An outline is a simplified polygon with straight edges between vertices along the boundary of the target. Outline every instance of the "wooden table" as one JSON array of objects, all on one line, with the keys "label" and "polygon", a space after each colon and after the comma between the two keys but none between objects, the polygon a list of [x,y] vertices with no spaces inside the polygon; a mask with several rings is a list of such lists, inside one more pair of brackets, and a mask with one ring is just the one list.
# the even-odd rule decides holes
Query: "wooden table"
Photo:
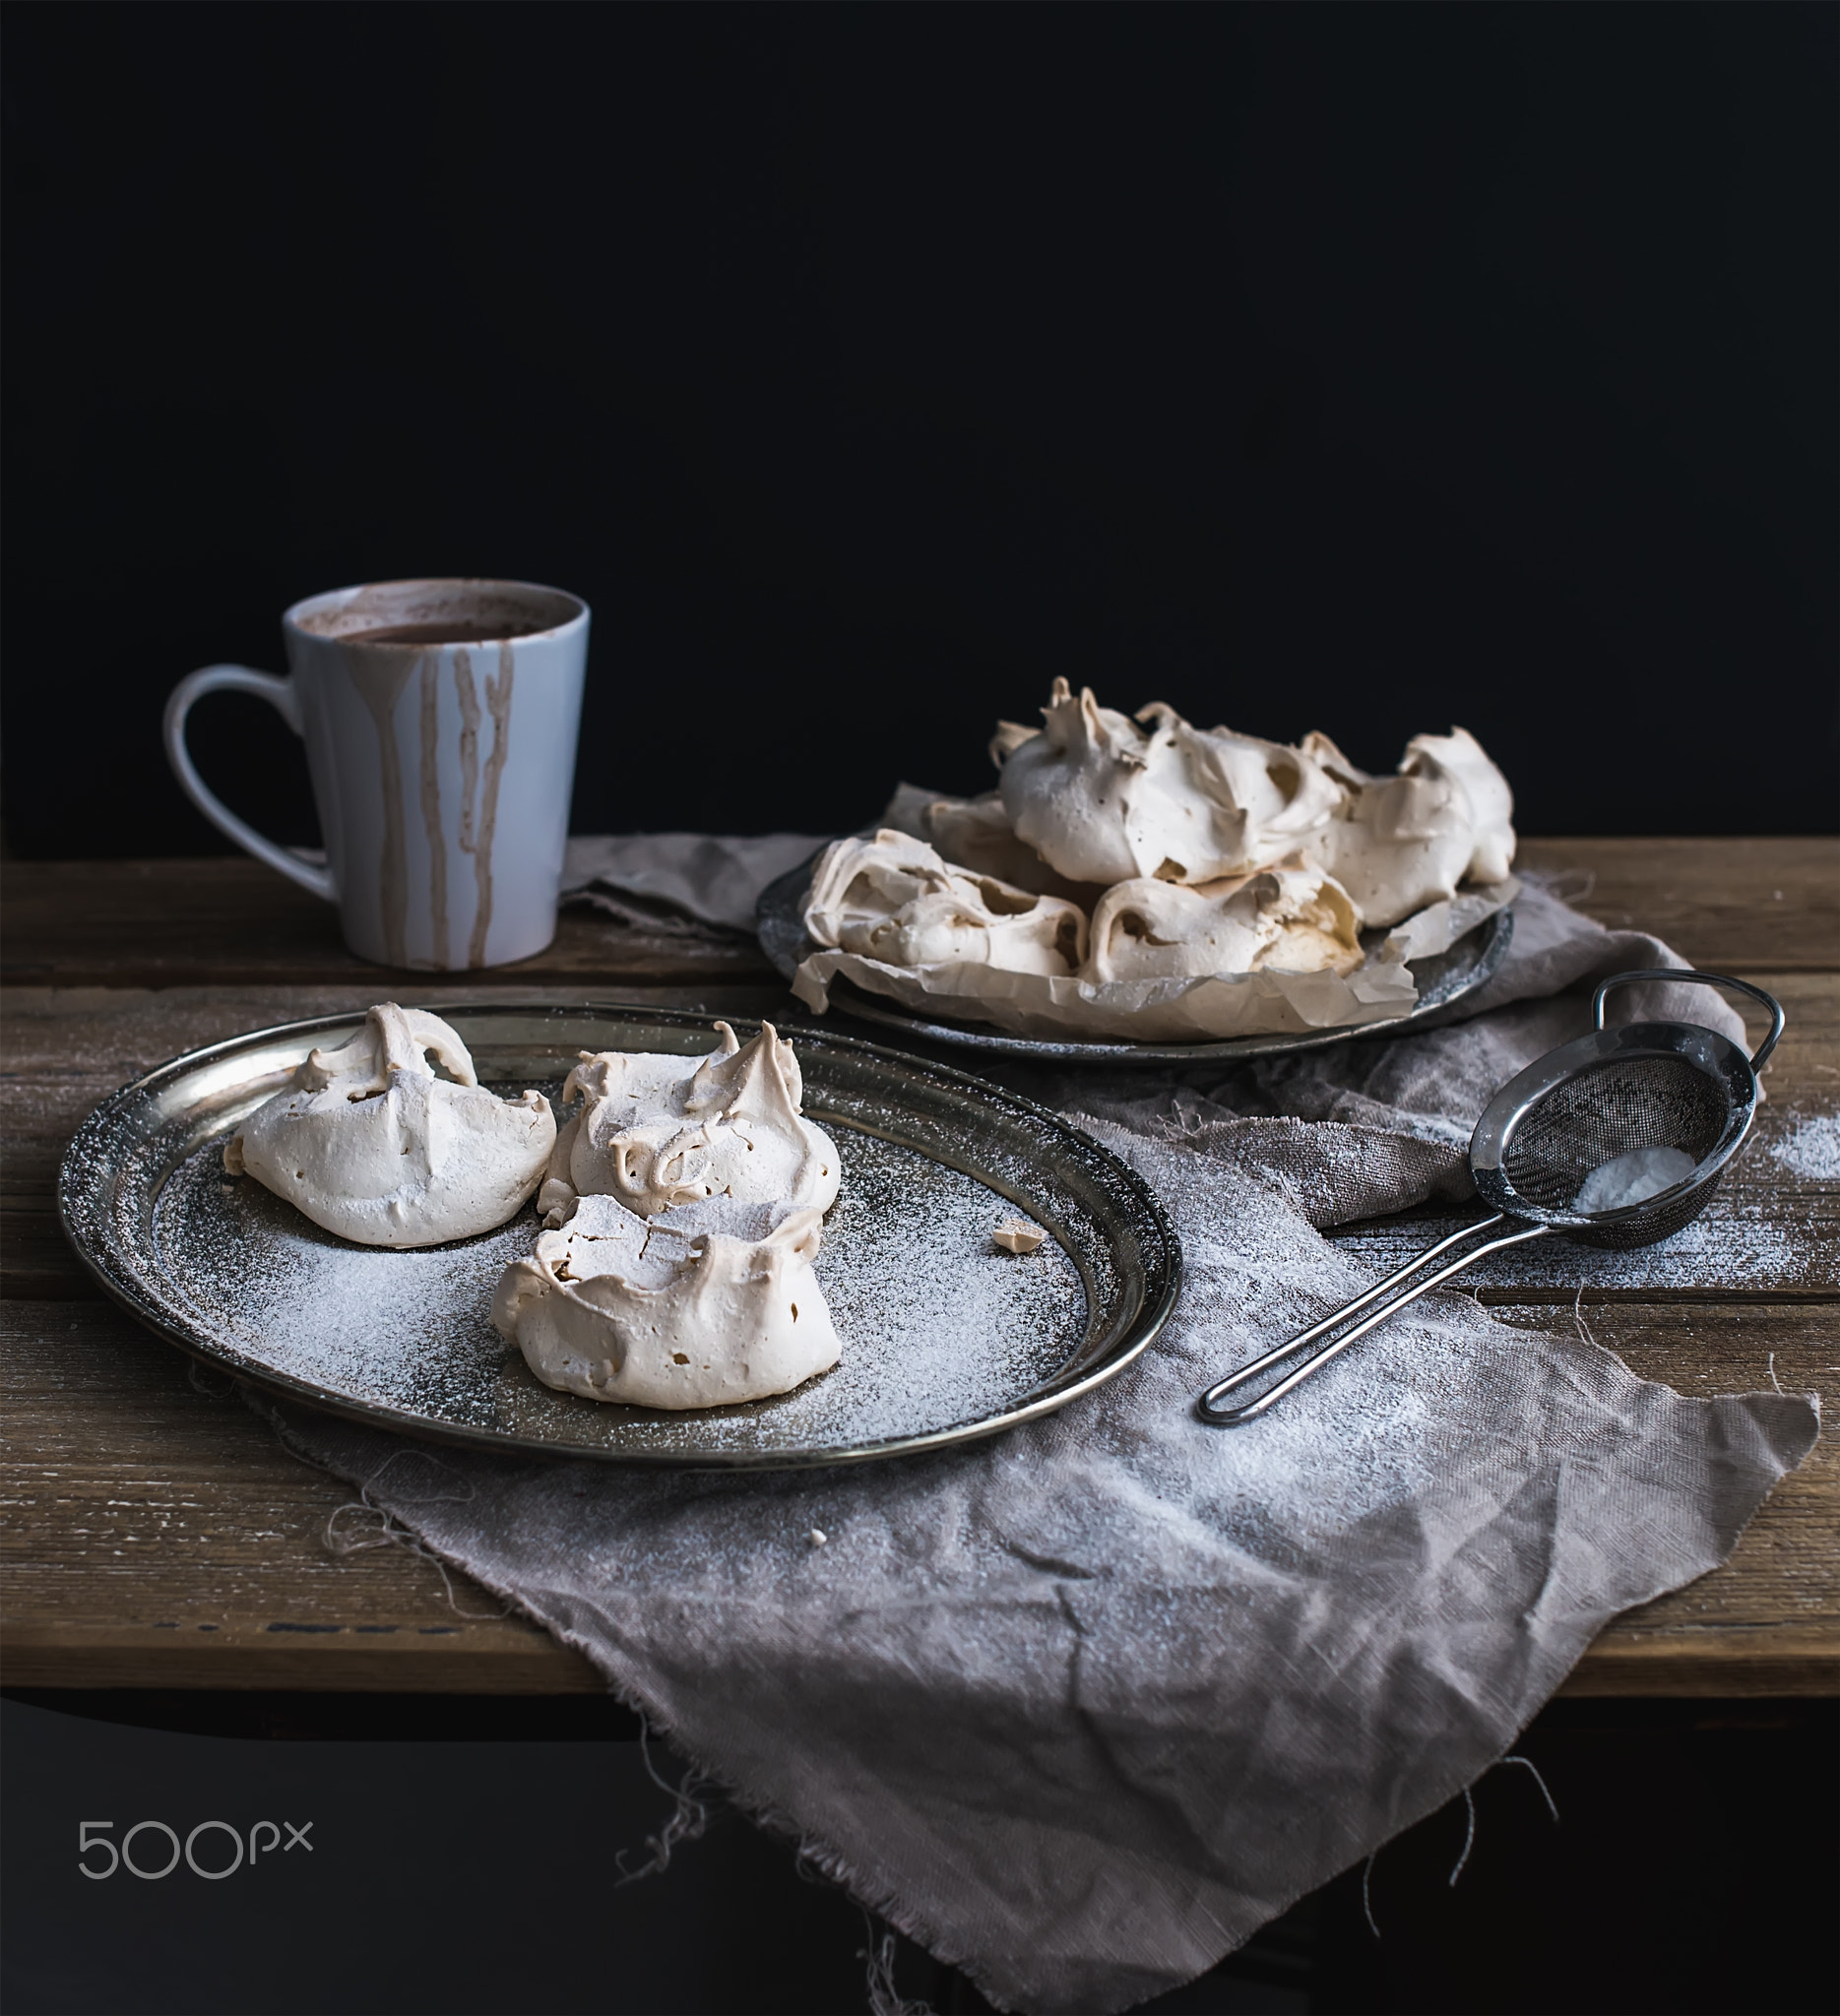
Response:
[{"label": "wooden table", "polygon": [[[0,1081],[0,1323],[6,1383],[2,1522],[6,1578],[0,1675],[10,1686],[264,1688],[492,1693],[600,1691],[591,1666],[456,1578],[457,1609],[433,1564],[392,1546],[341,1557],[325,1545],[326,1521],[349,1492],[288,1455],[238,1400],[101,1299],[61,1240],[51,1200],[57,1163],[72,1129],[104,1094],[169,1055],[248,1028],[396,997],[622,1001],[744,1014],[787,1013],[791,1004],[754,947],[652,934],[572,914],[550,951],[480,985],[382,976],[343,951],[331,912],[254,862],[219,860],[8,865],[4,871],[4,1077]],[[1544,1325],[1579,1319],[1641,1373],[1693,1395],[1780,1385],[1840,1401],[1840,1181],[1832,1174],[1840,1101],[1840,843],[1824,841],[1577,840],[1527,844],[1522,864],[1564,874],[1575,903],[1605,923],[1654,929],[1693,963],[1755,980],[1785,1001],[1790,1032],[1769,1070],[1758,1134],[1699,1228],[1658,1250],[1585,1260],[1556,1241],[1479,1277],[1479,1293],[1506,1319]],[[1724,1569],[1611,1625],[1566,1683],[1569,1694],[1714,1695],[1840,1693],[1840,1465],[1830,1436],[1765,1505]],[[1376,1260],[1422,1240],[1430,1212],[1343,1233]]]}]

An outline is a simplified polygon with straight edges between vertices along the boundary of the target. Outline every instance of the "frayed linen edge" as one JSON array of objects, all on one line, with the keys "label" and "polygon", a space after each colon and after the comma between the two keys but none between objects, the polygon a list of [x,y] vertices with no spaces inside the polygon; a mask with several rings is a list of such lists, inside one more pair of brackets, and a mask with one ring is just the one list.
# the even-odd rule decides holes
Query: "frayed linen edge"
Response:
[{"label": "frayed linen edge", "polygon": [[[965,1974],[996,2008],[1021,2016],[1019,2005],[1005,2001],[981,1975],[974,1960],[953,1950],[951,1942],[893,1894],[870,1885],[838,1849],[788,1816],[771,1801],[738,1790],[681,1735],[670,1716],[645,1697],[627,1675],[609,1672],[596,1650],[581,1635],[537,1612],[523,1596],[458,1559],[417,1531],[419,1544],[556,1640],[586,1658],[605,1682],[607,1694],[644,1719],[649,1729],[667,1739],[691,1770],[721,1788],[724,1798],[749,1819],[791,1843],[799,1858],[812,1864],[856,1901],[923,1948],[937,1960]],[[279,1418],[276,1399],[245,1380],[236,1381],[243,1402],[267,1423],[289,1455],[354,1487],[362,1487],[362,1478],[302,1447],[296,1434]],[[1148,1992],[1155,1994],[1183,1984],[1171,1983]]]},{"label": "frayed linen edge", "polygon": [[[793,1820],[771,1800],[739,1790],[681,1734],[671,1717],[644,1695],[628,1674],[608,1670],[597,1649],[580,1634],[538,1612],[522,1595],[454,1557],[417,1530],[418,1544],[562,1644],[582,1655],[603,1679],[608,1695],[643,1718],[648,1730],[666,1738],[691,1772],[720,1788],[724,1798],[746,1818],[791,1844],[799,1859],[812,1864],[856,1902],[927,1951],[934,1959],[963,1973],[995,2007],[1014,2016],[1030,2016],[1025,2004],[1008,2002],[971,1955],[960,1950],[921,1915],[890,1891],[871,1884],[840,1850],[819,1834]],[[1229,1937],[1221,1949],[1191,1972],[1161,1980],[1131,2000],[1093,2008],[1093,2016],[1118,2016],[1152,1998],[1189,1984],[1245,1945],[1258,1931],[1322,1884],[1316,1884],[1285,1896],[1239,1938]],[[364,1479],[302,1447],[296,1434],[279,1418],[274,1398],[240,1379],[236,1386],[246,1405],[267,1422],[285,1449],[297,1460],[361,1489]],[[1436,1811],[1500,1762],[1497,1756],[1472,1777],[1431,1793],[1373,1844],[1357,1849],[1325,1882],[1377,1853],[1413,1825]],[[1550,1697],[1549,1692],[1503,1741],[1502,1755],[1513,1746]],[[1597,1633],[1584,1637],[1550,1691],[1555,1692]]]},{"label": "frayed linen edge", "polygon": [[[1009,2016],[1028,2016],[1022,2005],[1008,2002],[975,1962],[891,1892],[871,1886],[844,1855],[821,1836],[797,1824],[770,1800],[739,1791],[679,1733],[671,1717],[646,1699],[628,1676],[609,1671],[584,1637],[535,1611],[523,1597],[460,1561],[418,1532],[420,1544],[549,1635],[588,1660],[606,1684],[606,1692],[669,1740],[691,1771],[721,1788],[725,1798],[747,1818],[791,1843],[798,1858],[812,1864],[857,1903],[926,1950],[934,1959],[963,1973],[986,1999]],[[1567,1679],[1603,1629],[1623,1611],[1614,1609],[1582,1633],[1557,1671],[1481,1769],[1413,1800],[1403,1814],[1389,1815],[1388,1830],[1375,1842],[1358,1848],[1320,1882],[1284,1897],[1245,1932],[1193,1971],[1152,1986],[1134,2000],[1093,2010],[1093,2016],[1118,2016],[1142,2002],[1200,1979],[1298,1902],[1371,1857],[1497,1767]],[[1719,1555],[1625,1608],[1682,1589],[1724,1564],[1782,1479],[1801,1467],[1818,1440],[1818,1396],[1762,1392],[1755,1395],[1675,1396],[1707,1404],[1723,1399],[1803,1399],[1815,1415],[1815,1434],[1799,1456],[1764,1486]],[[281,1444],[297,1460],[360,1488],[364,1480],[303,1448],[274,1411],[273,1399],[245,1380],[236,1381],[245,1404],[271,1426]],[[1600,1345],[1595,1348],[1621,1364],[1615,1353]]]}]

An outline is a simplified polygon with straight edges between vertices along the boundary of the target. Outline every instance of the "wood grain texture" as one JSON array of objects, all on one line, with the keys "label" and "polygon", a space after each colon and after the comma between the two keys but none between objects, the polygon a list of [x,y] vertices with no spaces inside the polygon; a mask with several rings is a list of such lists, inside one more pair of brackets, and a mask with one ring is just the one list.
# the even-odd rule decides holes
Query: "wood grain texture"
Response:
[{"label": "wood grain texture", "polygon": [[[342,1556],[326,1546],[326,1524],[348,1492],[287,1455],[242,1404],[195,1388],[187,1361],[97,1298],[56,1231],[50,1192],[64,1141],[99,1098],[169,1055],[252,1027],[365,1005],[386,989],[405,1001],[601,999],[739,1015],[785,1014],[789,1000],[748,948],[639,932],[591,915],[572,917],[551,953],[479,983],[383,975],[343,953],[329,912],[253,862],[8,864],[6,971],[40,983],[8,989],[0,1038],[0,1356],[8,1395],[0,1534],[7,1597],[0,1675],[14,1685],[285,1687],[518,1693],[600,1690],[589,1665],[472,1587],[397,1545]],[[1480,1277],[1482,1298],[1518,1323],[1567,1323],[1582,1281],[1581,1318],[1638,1371],[1693,1395],[1781,1385],[1840,1398],[1840,1185],[1827,1171],[1840,1090],[1840,844],[1823,841],[1575,841],[1527,844],[1525,864],[1568,876],[1574,902],[1604,922],[1652,929],[1695,962],[1763,981],[1784,997],[1792,1022],[1754,1140],[1700,1228],[1645,1256],[1596,1255],[1555,1242]],[[1829,1432],[1814,1457],[1771,1497],[1723,1569],[1611,1625],[1567,1683],[1570,1694],[1840,1692],[1840,1473]],[[1425,1214],[1341,1234],[1374,1263],[1414,1250],[1448,1214]]]},{"label": "wood grain texture", "polygon": [[[256,861],[235,857],[183,860],[5,863],[0,880],[7,929],[0,955],[0,978],[10,983],[117,986],[327,984],[349,977],[379,999],[378,990],[427,984],[427,973],[397,975],[361,961],[344,947],[333,908]],[[644,931],[586,908],[563,911],[552,946],[530,960],[489,970],[491,983],[630,982],[759,981],[775,977],[758,945],[738,935],[718,937]],[[447,999],[468,987],[470,976],[457,973],[444,985]]]},{"label": "wood grain texture", "polygon": [[[1840,1279],[1840,1184],[1807,1178],[1787,1161],[1808,1123],[1840,1110],[1840,976],[1764,973],[1754,976],[1784,998],[1792,1034],[1772,1062],[1756,1133],[1702,1220],[1663,1247],[1622,1254],[1590,1252],[1564,1240],[1543,1241],[1485,1262],[1471,1282],[1490,1299],[1498,1290],[1569,1298],[1584,1280],[1593,1295],[1736,1294],[1775,1298],[1825,1295]],[[100,1099],[142,1072],[182,1051],[268,1024],[362,1007],[372,995],[362,983],[313,987],[121,989],[10,988],[0,1046],[0,1137],[7,1149],[0,1180],[0,1293],[41,1297],[95,1292],[56,1226],[53,1198],[56,1167],[70,1133]],[[627,986],[593,991],[638,1005],[798,1020],[798,1006],[777,986]],[[1337,1236],[1382,1272],[1474,1214],[1446,1207],[1351,1228]],[[584,998],[584,990],[555,987],[467,987],[469,999],[567,1002]],[[398,988],[407,1004],[452,999],[452,986]]]},{"label": "wood grain texture", "polygon": [[[0,1507],[0,1555],[8,1588],[0,1674],[11,1685],[262,1686],[494,1692],[593,1691],[603,1685],[585,1661],[499,1607],[487,1593],[397,1545],[339,1555],[327,1543],[327,1524],[350,1490],[289,1455],[216,1374],[202,1372],[105,1303],[62,1303],[0,1307],[7,1486]],[[1833,1692],[1840,1660],[1840,1452],[1831,1426],[1813,1457],[1770,1497],[1724,1569],[1615,1622],[1567,1682],[1570,1693]],[[1776,1305],[1736,1309],[1630,1308],[1586,1312],[1596,1336],[1640,1372],[1695,1396],[1781,1386],[1840,1401],[1840,1339],[1830,1312]],[[1516,1320],[1548,1326],[1554,1312],[1521,1310]]]},{"label": "wood grain texture", "polygon": [[1840,837],[1772,839],[1618,838],[1522,840],[1516,868],[1557,878],[1558,893],[1579,910],[1609,927],[1640,929],[1661,937],[1692,965],[1748,976],[1753,968],[1784,972],[1831,971],[1840,966]]},{"label": "wood grain texture", "polygon": [[[7,922],[0,977],[14,983],[134,985],[310,983],[380,975],[344,949],[332,908],[254,860],[212,856],[197,860],[0,863],[0,897]],[[1840,967],[1840,839],[1712,839],[1524,840],[1518,865],[1560,878],[1560,890],[1582,911],[1608,925],[1642,928],[1661,936],[1691,962],[1723,970],[1821,971]],[[767,980],[772,973],[757,948],[740,938],[714,940],[650,934],[587,910],[565,910],[554,945],[529,962],[492,970],[492,981],[531,984],[607,977],[662,982]]]},{"label": "wood grain texture", "polygon": [[[1726,1565],[1694,1583],[1618,1618],[1592,1647],[1564,1691],[1597,1694],[1829,1694],[1840,1692],[1840,1310],[1832,1306],[1592,1305],[1587,1299],[1580,1313],[1589,1335],[1641,1375],[1698,1399],[1718,1393],[1780,1390],[1817,1395],[1823,1414],[1821,1437],[1802,1468],[1781,1482],[1747,1528]],[[1569,1311],[1523,1307],[1491,1311],[1505,1320],[1546,1329],[1572,1320]]]},{"label": "wood grain texture", "polygon": [[7,1593],[0,1642],[0,1677],[9,1685],[307,1687],[498,1692],[602,1690],[594,1670],[532,1623],[504,1615],[490,1595],[401,1546],[384,1545],[342,1557],[327,1544],[327,1520],[353,1494],[324,1473],[290,1456],[224,1380],[204,1372],[105,1303],[10,1303],[0,1306],[0,1377],[4,1377],[4,1498],[0,1500],[0,1553]]}]

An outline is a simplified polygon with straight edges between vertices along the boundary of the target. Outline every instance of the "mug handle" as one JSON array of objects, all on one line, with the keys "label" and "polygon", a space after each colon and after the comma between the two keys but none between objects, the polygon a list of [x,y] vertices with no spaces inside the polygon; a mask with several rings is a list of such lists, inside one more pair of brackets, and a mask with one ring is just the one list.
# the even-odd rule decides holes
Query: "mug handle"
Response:
[{"label": "mug handle", "polygon": [[311,863],[270,840],[228,809],[206,786],[190,756],[185,739],[186,718],[195,702],[213,691],[231,690],[250,693],[271,703],[297,736],[305,732],[293,680],[223,662],[192,672],[176,685],[165,708],[163,729],[166,752],[177,781],[199,810],[239,847],[310,892],[332,903],[339,897],[330,867]]}]

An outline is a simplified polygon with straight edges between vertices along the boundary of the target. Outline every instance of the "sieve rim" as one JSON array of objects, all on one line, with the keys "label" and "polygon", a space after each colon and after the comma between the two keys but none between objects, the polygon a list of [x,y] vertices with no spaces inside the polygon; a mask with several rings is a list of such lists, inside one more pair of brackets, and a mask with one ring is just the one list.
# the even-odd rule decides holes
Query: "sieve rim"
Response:
[{"label": "sieve rim", "polygon": [[[1544,1054],[1500,1088],[1478,1121],[1470,1145],[1470,1168],[1480,1197],[1494,1211],[1562,1229],[1605,1230],[1630,1225],[1713,1181],[1742,1147],[1755,1118],[1758,1080],[1746,1051],[1718,1033],[1694,1024],[1648,1022],[1596,1031]],[[1610,1063],[1639,1061],[1646,1058],[1683,1061],[1722,1085],[1730,1106],[1719,1141],[1683,1179],[1634,1204],[1593,1214],[1536,1205],[1514,1188],[1502,1164],[1521,1122],[1547,1094],[1582,1071]]]}]

